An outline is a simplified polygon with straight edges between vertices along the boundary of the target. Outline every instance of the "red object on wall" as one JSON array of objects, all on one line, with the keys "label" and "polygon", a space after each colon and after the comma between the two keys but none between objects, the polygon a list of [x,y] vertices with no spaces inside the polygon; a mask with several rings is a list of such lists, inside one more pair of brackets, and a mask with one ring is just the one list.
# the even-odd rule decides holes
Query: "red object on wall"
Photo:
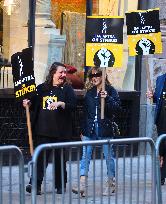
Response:
[{"label": "red object on wall", "polygon": [[67,73],[67,78],[71,84],[71,86],[75,89],[83,89],[84,87],[84,83],[82,79],[78,76],[74,74]]},{"label": "red object on wall", "polygon": [[84,87],[84,83],[82,78],[76,74],[73,74],[77,72],[77,68],[71,65],[65,64],[67,71],[67,78],[69,82],[70,82],[72,87],[75,89],[83,89]]},{"label": "red object on wall", "polygon": [[77,68],[73,66],[66,64],[65,64],[67,71],[67,73],[73,74],[73,73],[77,72]]}]

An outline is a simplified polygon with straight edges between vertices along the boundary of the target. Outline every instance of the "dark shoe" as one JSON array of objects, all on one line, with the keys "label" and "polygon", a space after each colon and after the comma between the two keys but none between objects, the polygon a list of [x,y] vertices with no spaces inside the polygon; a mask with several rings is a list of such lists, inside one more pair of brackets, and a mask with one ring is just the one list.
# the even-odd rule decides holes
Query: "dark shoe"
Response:
[{"label": "dark shoe", "polygon": [[165,179],[161,179],[161,185],[164,185],[165,183]]},{"label": "dark shoe", "polygon": [[62,188],[57,188],[57,194],[62,194]]},{"label": "dark shoe", "polygon": [[[32,185],[30,184],[29,183],[26,187],[26,191],[29,193],[31,193],[32,189]],[[37,186],[37,195],[41,195],[41,186]]]},{"label": "dark shoe", "polygon": [[[57,188],[57,194],[62,194],[62,188]],[[64,192],[66,192],[66,188],[64,188]]]}]

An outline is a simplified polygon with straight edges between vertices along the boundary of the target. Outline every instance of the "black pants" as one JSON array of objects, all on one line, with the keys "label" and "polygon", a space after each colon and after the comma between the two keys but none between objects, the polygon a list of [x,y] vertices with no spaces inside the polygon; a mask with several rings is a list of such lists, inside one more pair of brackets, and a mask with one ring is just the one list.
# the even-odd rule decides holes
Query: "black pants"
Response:
[{"label": "black pants", "polygon": [[[41,185],[43,180],[44,174],[44,167],[47,167],[49,162],[53,163],[53,157],[54,155],[55,167],[55,173],[54,171],[55,177],[55,188],[61,188],[62,186],[62,182],[64,182],[64,187],[66,186],[67,180],[66,161],[65,155],[65,151],[64,148],[62,153],[61,149],[55,149],[54,151],[52,150],[47,150],[40,153],[37,164],[37,185]],[[37,145],[48,143],[55,143],[60,142],[59,140],[42,136],[38,136],[37,141]]]},{"label": "black pants", "polygon": [[[160,167],[161,175],[161,180],[164,180],[166,177],[166,139],[164,139],[161,143],[159,149],[159,153],[161,157],[162,155],[163,159],[163,164],[161,168]],[[162,125],[166,123],[159,123],[157,126],[158,137],[159,136],[162,134],[166,134],[166,127]]]}]

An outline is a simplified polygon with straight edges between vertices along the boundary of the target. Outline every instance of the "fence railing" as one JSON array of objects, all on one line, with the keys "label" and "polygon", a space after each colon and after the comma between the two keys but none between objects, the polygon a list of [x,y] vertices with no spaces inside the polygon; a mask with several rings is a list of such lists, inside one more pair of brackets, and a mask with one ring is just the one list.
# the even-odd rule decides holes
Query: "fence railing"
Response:
[{"label": "fence railing", "polygon": [[[24,161],[23,156],[21,151],[18,147],[14,146],[10,145],[12,146],[1,146],[0,149],[0,203],[3,204],[9,203],[11,204],[16,199],[18,203],[23,204],[25,203],[25,192],[24,187],[25,189],[24,182]],[[13,162],[14,160],[14,164],[13,166]],[[16,163],[17,160],[17,165]]]},{"label": "fence railing", "polygon": [[166,140],[166,134],[164,134],[160,135],[157,139],[156,144],[156,159],[157,157],[156,162],[156,175],[158,179],[157,180],[157,190],[159,198],[158,199],[160,204],[164,203],[162,197],[161,180],[160,166],[160,162],[158,158],[159,156],[159,151],[161,143],[165,140]]},{"label": "fence railing", "polygon": [[[156,155],[155,146],[153,140],[149,138],[127,138],[125,139],[101,140],[96,141],[84,142],[61,143],[47,144],[41,145],[37,147],[32,158],[31,164],[32,166],[32,204],[40,203],[41,201],[45,203],[83,203],[113,203],[128,204],[139,203],[144,204],[146,203],[157,204],[156,191]],[[116,185],[116,190],[113,196],[104,196],[103,194],[105,186],[105,178],[108,177],[105,163],[103,161],[103,147],[107,145],[109,150],[113,146],[115,155],[115,166],[116,173],[115,177]],[[54,172],[56,163],[54,164],[55,159],[54,152],[58,148],[61,153],[61,169],[63,169],[63,153],[67,151],[68,159],[67,165],[68,173],[68,181],[67,186],[65,186],[64,179],[64,171],[61,172],[62,186],[62,194],[60,197],[55,190],[55,177]],[[82,147],[88,148],[93,145],[93,152],[90,169],[85,181],[85,195],[83,199],[81,195],[82,194],[80,184],[80,162]],[[37,190],[37,167],[38,159],[41,155],[43,154],[44,177],[42,191],[42,196],[36,196]],[[46,156],[48,151],[50,151],[51,158],[49,168],[46,172]],[[77,159],[74,163],[72,160],[72,151],[77,152]],[[73,194],[72,191],[73,186],[78,186],[78,194]],[[96,154],[101,155],[99,160],[95,160]],[[137,155],[133,155],[134,148],[137,148]],[[121,157],[119,157],[119,152],[123,152]],[[131,156],[126,157],[126,153]],[[150,149],[150,155],[149,152],[149,147]]]},{"label": "fence railing", "polygon": [[[149,203],[154,204],[163,204],[160,178],[159,147],[162,141],[166,138],[166,134],[159,137],[155,145],[153,140],[149,138],[128,138],[124,139],[102,140],[82,142],[54,143],[41,145],[36,148],[28,169],[29,169],[29,175],[32,179],[31,203],[30,200],[30,196],[25,195],[25,188],[24,184],[25,180],[24,173],[24,161],[22,153],[18,147],[14,146],[0,146],[0,203],[16,203],[25,204],[25,202],[34,204],[39,203],[70,203],[96,203],[131,204],[145,204]],[[104,161],[103,152],[105,147],[108,147],[109,152],[113,148],[115,165],[115,192],[107,195],[103,194],[105,187],[109,187],[108,192],[111,193],[111,186],[106,186],[105,179],[109,179],[106,162]],[[87,175],[85,179],[85,195],[83,196],[80,186],[80,162],[83,146],[86,150],[91,146],[93,147],[93,151],[89,169],[86,166],[86,171]],[[62,186],[62,194],[56,194],[56,178],[54,173],[56,169],[64,169],[65,161],[67,161],[66,169],[68,174],[67,177],[67,183],[64,182],[65,172],[61,170],[61,176]],[[37,168],[38,162],[41,155],[43,155],[43,180],[41,192],[41,195],[36,195],[37,191],[37,177],[38,179]],[[57,152],[60,159],[59,166],[56,167],[56,154]],[[48,168],[46,164],[46,156],[49,152],[50,156]],[[74,187],[78,187],[77,194],[73,194],[72,190]],[[17,202],[13,202],[16,198]],[[16,164],[16,157],[18,162]],[[73,158],[77,158],[74,161]]]}]

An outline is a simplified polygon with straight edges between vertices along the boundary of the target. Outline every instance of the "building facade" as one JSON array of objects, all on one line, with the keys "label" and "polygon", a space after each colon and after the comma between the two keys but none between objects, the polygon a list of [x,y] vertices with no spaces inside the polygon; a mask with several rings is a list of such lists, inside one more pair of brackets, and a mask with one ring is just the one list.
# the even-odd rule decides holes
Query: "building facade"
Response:
[{"label": "building facade", "polygon": [[[37,85],[43,82],[50,66],[55,61],[59,61],[68,64],[77,68],[75,75],[83,79],[84,74],[85,56],[85,26],[87,10],[87,5],[89,5],[91,10],[91,15],[111,15],[115,16],[119,15],[124,16],[126,11],[141,9],[146,9],[160,7],[160,15],[163,49],[163,54],[159,55],[149,55],[148,59],[150,71],[150,77],[154,88],[156,77],[161,74],[166,72],[166,36],[166,20],[165,15],[166,0],[120,0],[111,1],[107,0],[78,0],[72,1],[66,0],[62,1],[56,0],[38,0],[34,1],[24,0],[14,0],[12,5],[7,4],[9,1],[1,0],[0,3],[1,7],[0,12],[0,80],[1,99],[2,97],[5,105],[1,104],[1,117],[3,119],[4,107],[7,108],[7,98],[10,98],[12,104],[14,99],[12,97],[13,84],[12,71],[10,63],[11,55],[29,46],[29,33],[32,31],[35,37],[34,44],[34,65],[35,79]],[[145,58],[129,57],[128,53],[126,27],[124,24],[124,35],[123,66],[120,68],[107,68],[108,77],[111,82],[119,91],[125,110],[122,114],[121,123],[122,134],[128,135],[133,137],[138,136],[156,137],[155,126],[153,125],[154,111],[154,106],[146,98],[146,92],[148,88],[147,83],[147,79],[145,65]],[[35,6],[35,27],[30,29],[31,6]],[[14,129],[22,128],[21,130],[25,129],[24,123],[18,123]],[[1,120],[1,129],[4,128],[4,121]],[[12,122],[6,122],[5,124],[10,124],[12,127]],[[24,118],[23,112],[21,112],[21,117]],[[133,135],[137,132],[140,134]],[[81,107],[79,103],[78,109]],[[35,4],[28,4],[32,2]]]}]

